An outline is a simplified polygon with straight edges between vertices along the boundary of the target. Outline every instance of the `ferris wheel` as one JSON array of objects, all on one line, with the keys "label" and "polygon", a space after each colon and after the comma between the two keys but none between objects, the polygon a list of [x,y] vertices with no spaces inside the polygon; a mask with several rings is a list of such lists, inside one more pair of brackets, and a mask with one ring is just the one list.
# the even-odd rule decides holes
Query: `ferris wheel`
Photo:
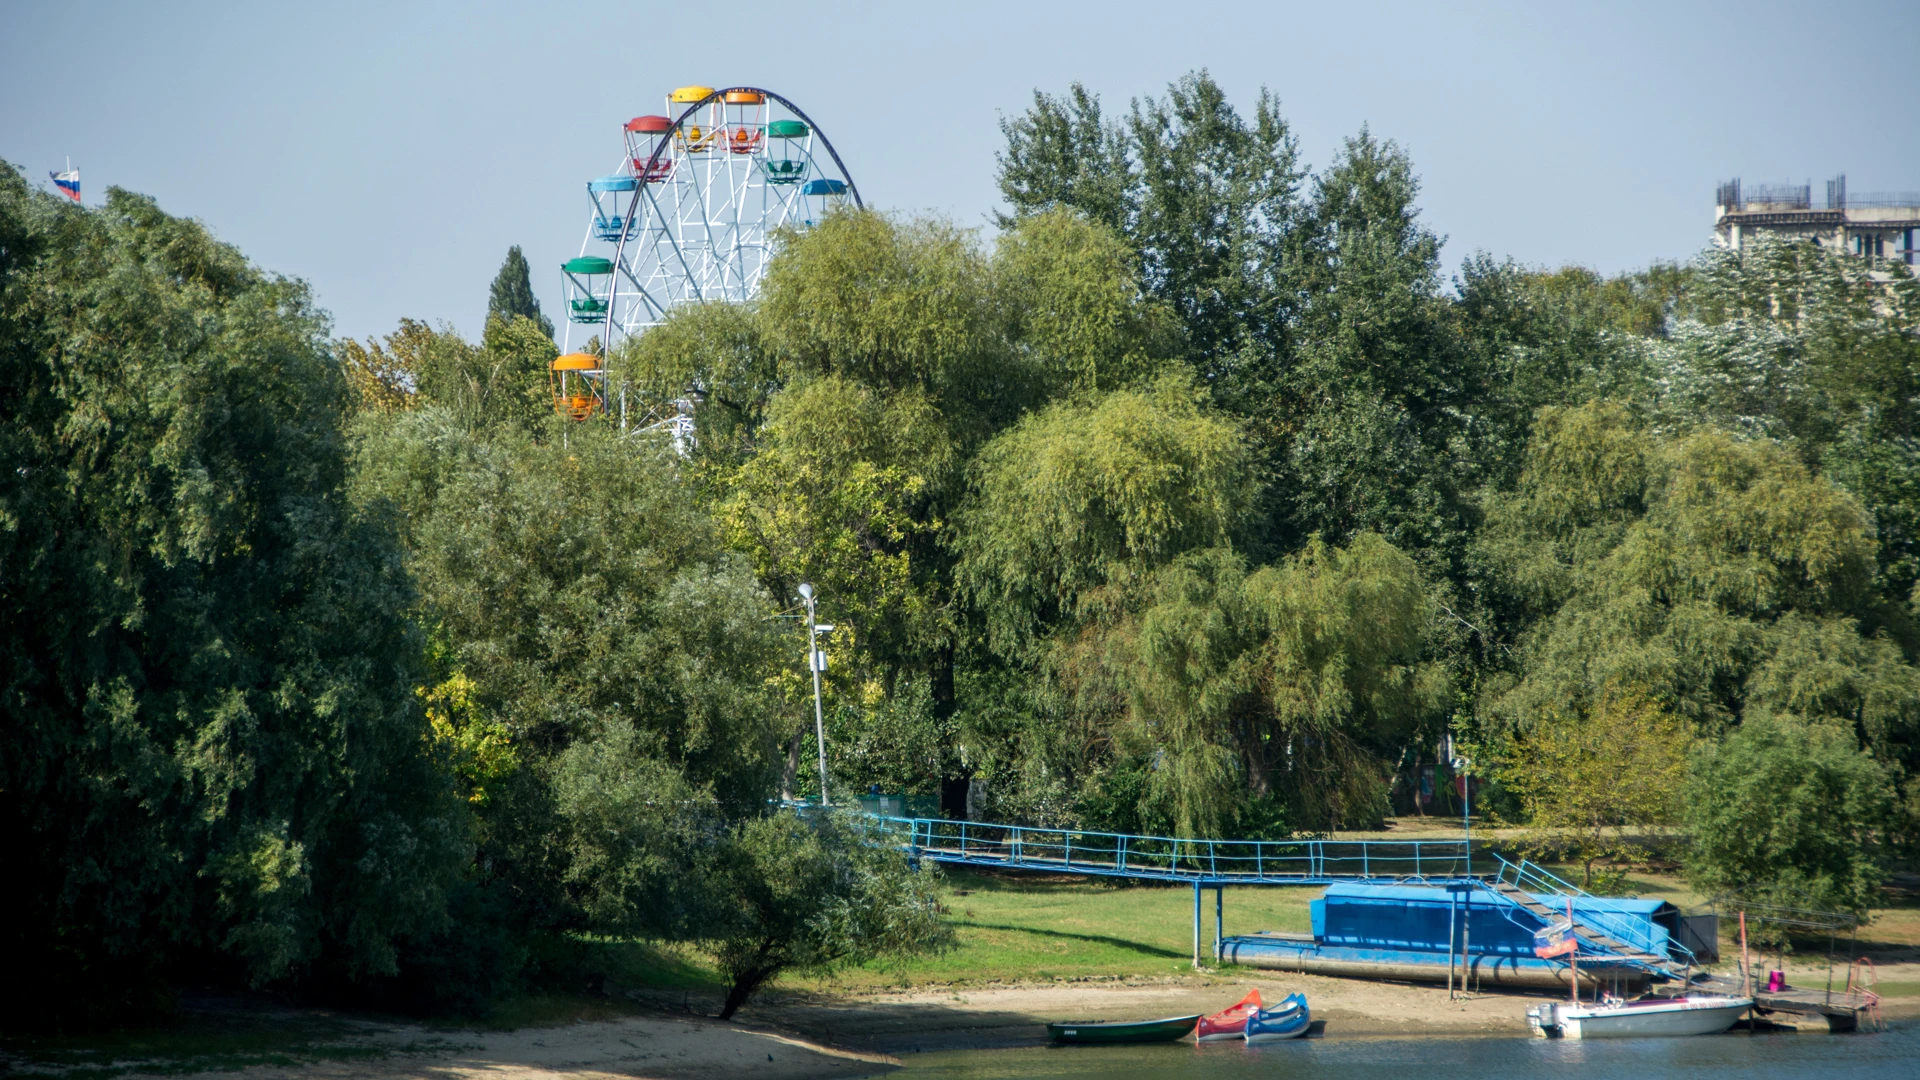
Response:
[{"label": "ferris wheel", "polygon": [[716,300],[741,302],[753,297],[771,256],[778,229],[808,227],[842,204],[862,205],[859,193],[837,153],[809,117],[785,97],[760,88],[685,86],[668,93],[666,115],[640,115],[624,124],[622,161],[616,172],[586,183],[592,213],[579,255],[563,265],[569,351],[576,333],[600,338],[608,353],[618,338],[641,334],[680,304]]}]

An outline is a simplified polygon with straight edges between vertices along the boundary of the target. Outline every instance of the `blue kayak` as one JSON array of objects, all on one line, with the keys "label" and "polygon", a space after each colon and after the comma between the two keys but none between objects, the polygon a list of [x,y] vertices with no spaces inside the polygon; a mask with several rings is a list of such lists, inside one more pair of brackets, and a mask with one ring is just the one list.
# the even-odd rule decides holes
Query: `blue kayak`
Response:
[{"label": "blue kayak", "polygon": [[1273,1006],[1253,1013],[1246,1022],[1245,1039],[1249,1044],[1297,1038],[1305,1035],[1311,1024],[1310,1010],[1304,995],[1295,992]]}]

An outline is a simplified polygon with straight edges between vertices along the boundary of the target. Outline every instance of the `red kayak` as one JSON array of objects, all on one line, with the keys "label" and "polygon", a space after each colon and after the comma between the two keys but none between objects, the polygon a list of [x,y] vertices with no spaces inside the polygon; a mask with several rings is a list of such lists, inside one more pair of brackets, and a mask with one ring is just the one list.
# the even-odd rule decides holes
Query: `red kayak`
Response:
[{"label": "red kayak", "polygon": [[1244,999],[1229,1008],[1200,1019],[1195,1030],[1196,1042],[1241,1040],[1249,1017],[1261,1008],[1260,991],[1255,987]]}]

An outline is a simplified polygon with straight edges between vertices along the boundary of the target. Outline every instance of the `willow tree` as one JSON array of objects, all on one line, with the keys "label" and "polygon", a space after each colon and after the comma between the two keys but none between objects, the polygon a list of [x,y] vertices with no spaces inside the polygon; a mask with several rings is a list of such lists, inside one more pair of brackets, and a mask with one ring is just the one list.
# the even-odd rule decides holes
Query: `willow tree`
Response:
[{"label": "willow tree", "polygon": [[1050,407],[1016,426],[985,449],[976,463],[975,494],[959,520],[960,582],[997,650],[1032,665],[1058,688],[1050,708],[1077,735],[1048,761],[1030,732],[998,752],[998,768],[1011,781],[1028,772],[1077,770],[1084,800],[1115,826],[1160,823],[1192,836],[1249,823],[1265,802],[1306,828],[1374,820],[1382,811],[1383,780],[1377,763],[1433,713],[1443,682],[1425,662],[1433,614],[1423,578],[1408,556],[1371,534],[1342,549],[1315,542],[1295,557],[1251,571],[1232,547],[1251,507],[1248,452],[1240,429],[1179,377]]},{"label": "willow tree", "polygon": [[[1761,753],[1773,736],[1742,735],[1748,723],[1818,727],[1823,748],[1845,731],[1845,740],[1895,762],[1920,731],[1920,674],[1877,619],[1875,524],[1855,496],[1809,469],[1790,447],[1765,439],[1742,440],[1712,429],[1662,438],[1641,428],[1618,406],[1543,411],[1517,491],[1493,501],[1481,556],[1506,568],[1498,579],[1530,622],[1518,642],[1514,676],[1489,681],[1482,705],[1497,732],[1516,733],[1522,744],[1553,746],[1576,734],[1554,729],[1613,720],[1609,739],[1633,729],[1611,704],[1627,698],[1680,719],[1690,730],[1669,733],[1674,746],[1696,734],[1727,751],[1705,751],[1709,764]],[[1520,787],[1551,783],[1550,762],[1519,756]],[[1762,790],[1742,783],[1740,797],[1763,801],[1717,811],[1722,817],[1766,814]],[[1623,741],[1612,766],[1648,771]],[[1665,764],[1654,771],[1677,784]]]},{"label": "willow tree", "polygon": [[1395,756],[1446,701],[1447,679],[1427,658],[1434,613],[1423,577],[1411,559],[1374,534],[1362,534],[1344,549],[1315,540],[1297,555],[1249,572],[1240,558],[1221,548],[1192,553],[1159,570],[1137,610],[1101,630],[1101,659],[1126,698],[1119,735],[1153,760],[1144,792],[1187,835],[1220,835],[1233,825],[1328,829],[1374,824],[1384,815],[1387,781],[1382,762]]},{"label": "willow tree", "polygon": [[1016,650],[1056,625],[1069,630],[1143,586],[1150,572],[1183,552],[1228,544],[1244,523],[1253,485],[1244,438],[1234,421],[1207,408],[1202,394],[1178,375],[1084,400],[1058,403],[1023,420],[983,449],[975,463],[974,493],[959,519],[959,582],[985,616],[989,633],[1002,651]]},{"label": "willow tree", "polygon": [[1011,345],[1038,374],[1046,397],[1082,395],[1120,388],[1149,379],[1184,348],[1181,331],[1170,306],[1140,288],[1136,256],[1119,236],[1095,221],[1061,208],[1023,218],[999,237],[991,267],[1006,314]]},{"label": "willow tree", "polygon": [[0,673],[7,722],[0,726],[0,851],[7,867],[5,946],[19,977],[8,985],[12,1014],[72,1018],[152,1002],[159,981],[184,971],[226,971],[257,983],[316,974],[350,980],[394,972],[402,942],[443,925],[445,896],[468,854],[464,815],[442,770],[417,696],[422,641],[405,615],[414,598],[389,522],[347,499],[349,391],[304,284],[261,272],[194,222],[167,216],[151,200],[115,189],[98,211],[55,204],[6,168],[0,175],[0,482]]},{"label": "willow tree", "polygon": [[1599,405],[1542,414],[1518,492],[1494,503],[1484,551],[1510,569],[1506,585],[1528,599],[1539,616],[1521,641],[1522,678],[1491,701],[1495,713],[1522,727],[1557,709],[1586,707],[1612,692],[1638,686],[1666,707],[1712,731],[1737,723],[1754,706],[1846,722],[1864,739],[1882,744],[1907,738],[1920,720],[1920,676],[1886,635],[1873,632],[1875,551],[1873,524],[1856,497],[1807,469],[1786,447],[1769,441],[1740,441],[1712,430],[1665,440],[1648,437],[1618,408]]}]

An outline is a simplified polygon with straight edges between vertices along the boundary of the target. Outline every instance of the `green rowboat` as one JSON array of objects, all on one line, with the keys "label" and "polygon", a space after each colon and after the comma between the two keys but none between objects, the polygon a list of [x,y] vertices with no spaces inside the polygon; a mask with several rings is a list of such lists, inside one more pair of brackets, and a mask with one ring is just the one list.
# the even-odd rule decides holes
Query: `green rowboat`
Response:
[{"label": "green rowboat", "polygon": [[1200,1017],[1196,1015],[1141,1021],[1066,1021],[1047,1024],[1053,1042],[1065,1044],[1108,1044],[1165,1042],[1177,1040],[1192,1032]]}]

